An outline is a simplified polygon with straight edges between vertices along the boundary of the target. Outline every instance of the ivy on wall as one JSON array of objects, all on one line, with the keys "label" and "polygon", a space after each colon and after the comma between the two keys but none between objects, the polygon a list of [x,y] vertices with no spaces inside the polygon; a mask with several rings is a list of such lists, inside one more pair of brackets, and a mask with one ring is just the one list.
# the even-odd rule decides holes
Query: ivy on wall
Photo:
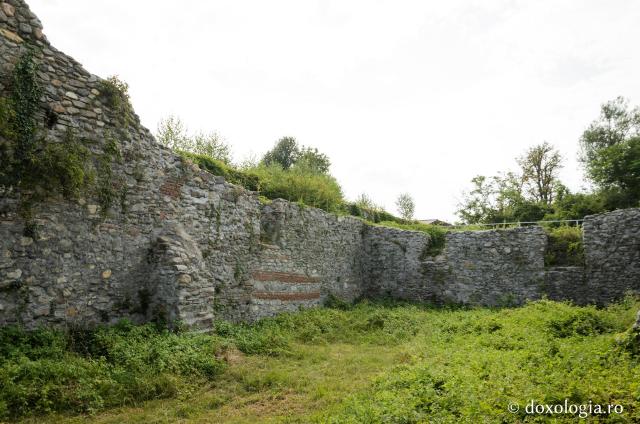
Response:
[{"label": "ivy on wall", "polygon": [[[82,194],[93,194],[97,197],[103,212],[109,209],[117,195],[111,163],[122,160],[116,140],[108,135],[102,155],[93,155],[86,146],[87,140],[79,139],[71,128],[67,129],[62,142],[47,139],[47,125],[39,125],[39,111],[43,109],[40,101],[42,89],[38,81],[37,73],[39,66],[36,49],[29,46],[18,60],[11,75],[9,87],[9,96],[0,98],[0,187],[17,191],[19,198],[19,213],[25,221],[25,235],[35,237],[36,229],[33,217],[33,206],[52,194],[59,194],[68,199],[75,198]],[[120,94],[113,94],[113,98],[117,98],[129,105],[128,98]],[[51,110],[44,116],[47,122],[52,121]],[[119,103],[119,108],[127,108],[124,116],[128,116],[129,109]]]}]

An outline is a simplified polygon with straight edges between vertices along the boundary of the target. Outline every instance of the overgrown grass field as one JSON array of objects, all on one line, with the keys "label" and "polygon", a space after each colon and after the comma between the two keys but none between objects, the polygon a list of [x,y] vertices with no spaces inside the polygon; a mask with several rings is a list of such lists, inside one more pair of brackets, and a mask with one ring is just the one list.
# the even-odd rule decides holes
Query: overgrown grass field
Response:
[{"label": "overgrown grass field", "polygon": [[[362,302],[352,306],[336,303],[332,307],[282,315],[250,326],[220,323],[213,334],[173,333],[150,326],[134,326],[127,323],[90,332],[38,330],[30,333],[11,327],[0,332],[0,412],[3,420],[34,422],[120,422],[339,423],[428,423],[576,422],[575,415],[527,415],[525,405],[532,400],[548,404],[618,404],[625,408],[622,414],[590,416],[584,422],[640,422],[640,367],[629,332],[640,304],[635,298],[628,298],[603,310],[541,300],[516,309],[441,309],[407,304]],[[511,402],[522,406],[516,414],[506,409]]]}]

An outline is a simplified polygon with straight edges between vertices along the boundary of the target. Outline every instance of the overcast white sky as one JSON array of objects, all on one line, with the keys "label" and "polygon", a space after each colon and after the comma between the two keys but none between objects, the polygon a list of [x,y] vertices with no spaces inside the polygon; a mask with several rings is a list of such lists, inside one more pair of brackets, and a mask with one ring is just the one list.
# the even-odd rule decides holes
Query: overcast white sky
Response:
[{"label": "overcast white sky", "polygon": [[176,113],[192,130],[217,131],[233,146],[234,156],[238,161],[251,152],[261,154],[285,134],[330,155],[333,171],[349,199],[365,192],[392,212],[399,192],[410,192],[416,201],[416,217],[455,220],[455,208],[471,177],[516,167],[513,159],[528,147],[546,140],[557,146],[566,159],[561,178],[575,191],[586,185],[576,160],[580,133],[599,113],[599,104],[622,94],[636,104],[640,102],[640,56],[637,45],[640,38],[640,2],[631,0],[517,1],[421,1],[323,0],[259,1],[27,0],[43,22],[45,33],[53,44],[83,64],[91,72],[105,77],[116,73],[129,83],[133,103],[144,124],[155,132],[159,118]]}]

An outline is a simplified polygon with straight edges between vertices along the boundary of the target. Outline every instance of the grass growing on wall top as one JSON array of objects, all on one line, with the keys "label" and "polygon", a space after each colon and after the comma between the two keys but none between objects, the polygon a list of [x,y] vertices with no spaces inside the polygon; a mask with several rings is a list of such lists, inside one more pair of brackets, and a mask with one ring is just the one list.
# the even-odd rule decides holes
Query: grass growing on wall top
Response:
[{"label": "grass growing on wall top", "polygon": [[260,194],[272,199],[281,198],[294,202],[299,202],[305,205],[322,209],[329,212],[336,212],[340,210],[344,200],[341,188],[333,176],[326,174],[315,173],[304,169],[295,168],[284,170],[276,165],[261,165],[249,170],[260,177]]},{"label": "grass growing on wall top", "polygon": [[429,256],[434,256],[440,254],[443,250],[445,246],[446,236],[447,230],[443,227],[415,222],[411,223],[400,223],[392,221],[383,221],[375,225],[377,225],[405,230],[419,231],[428,234],[431,241],[428,250],[424,253]]},{"label": "grass growing on wall top", "polygon": [[251,191],[256,191],[262,196],[269,199],[281,198],[293,202],[298,202],[304,205],[318,208],[330,212],[336,212],[341,210],[344,201],[341,189],[336,180],[330,175],[315,173],[296,168],[288,170],[284,170],[276,165],[267,166],[261,165],[245,170],[239,170],[219,160],[214,159],[209,156],[180,151],[177,153],[195,163],[208,172],[225,178],[228,182],[239,185]]},{"label": "grass growing on wall top", "polygon": [[546,266],[584,266],[584,257],[583,234],[582,227],[572,226],[561,226],[556,228],[550,228],[546,229],[547,235],[547,247],[544,258]]},{"label": "grass growing on wall top", "polygon": [[[71,343],[60,332],[2,332],[0,402],[7,416],[54,411],[96,411],[94,416],[54,415],[33,417],[34,422],[217,422],[250,423],[261,422],[317,423],[519,422],[547,422],[549,417],[528,417],[521,413],[513,415],[506,406],[515,401],[523,407],[531,398],[541,403],[618,403],[624,406],[623,416],[600,416],[598,422],[636,422],[640,417],[639,387],[640,363],[628,345],[629,331],[640,303],[631,298],[602,310],[547,301],[534,302],[517,309],[436,309],[411,304],[362,302],[353,306],[340,303],[339,308],[315,309],[271,318],[252,325],[219,324],[213,335],[168,333],[146,326],[123,325]],[[97,412],[117,404],[131,406],[105,412]],[[560,416],[556,422],[576,422],[575,417]],[[144,399],[164,399],[141,403]]]},{"label": "grass growing on wall top", "polygon": [[234,184],[239,185],[251,191],[259,191],[261,184],[260,177],[254,173],[240,171],[221,161],[210,157],[206,155],[199,154],[183,151],[176,151],[179,155],[197,164],[202,169],[214,175],[221,176],[228,182]]}]

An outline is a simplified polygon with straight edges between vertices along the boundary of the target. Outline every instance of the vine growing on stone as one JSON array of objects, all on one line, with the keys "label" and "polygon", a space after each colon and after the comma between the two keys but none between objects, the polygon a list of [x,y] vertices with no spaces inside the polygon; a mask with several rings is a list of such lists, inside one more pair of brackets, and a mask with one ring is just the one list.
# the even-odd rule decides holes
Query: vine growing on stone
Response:
[{"label": "vine growing on stone", "polygon": [[[36,228],[33,217],[33,205],[55,192],[66,198],[75,198],[93,186],[103,210],[108,209],[116,195],[113,186],[112,161],[121,160],[120,151],[115,141],[111,137],[107,137],[104,153],[96,158],[95,167],[90,152],[83,140],[78,138],[70,127],[61,141],[48,140],[38,124],[38,112],[43,91],[38,81],[38,68],[37,53],[34,48],[28,48],[15,65],[11,78],[10,95],[0,99],[0,186],[5,190],[16,189],[19,201],[18,209],[25,222],[25,235],[35,237]],[[99,178],[96,185],[96,170]]]}]

